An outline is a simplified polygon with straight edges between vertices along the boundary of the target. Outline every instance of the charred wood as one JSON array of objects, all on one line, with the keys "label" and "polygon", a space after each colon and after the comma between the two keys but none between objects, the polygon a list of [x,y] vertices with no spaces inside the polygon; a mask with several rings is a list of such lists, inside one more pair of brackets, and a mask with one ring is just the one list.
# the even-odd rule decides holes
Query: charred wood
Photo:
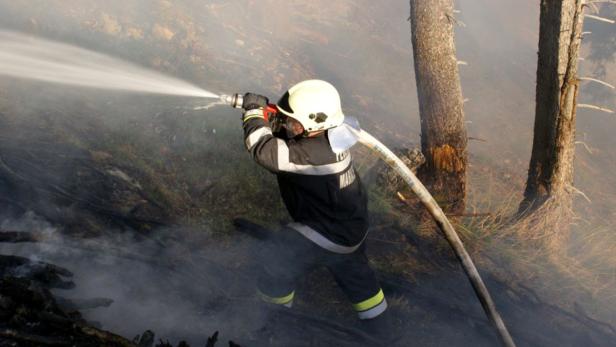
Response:
[{"label": "charred wood", "polygon": [[91,309],[103,307],[110,307],[114,300],[107,298],[101,298],[79,299],[66,299],[61,297],[57,297],[56,299],[59,305],[65,309],[76,310]]},{"label": "charred wood", "polygon": [[206,347],[214,347],[218,340],[218,336],[219,332],[217,330],[212,336],[208,337],[206,345]]},{"label": "charred wood", "polygon": [[140,337],[138,336],[133,340],[137,345],[137,347],[152,347],[154,343],[155,334],[151,331],[147,329]]},{"label": "charred wood", "polygon": [[66,281],[61,277],[72,277],[73,274],[67,269],[51,264],[42,262],[35,262],[23,257],[0,255],[0,275],[5,276],[25,277],[42,285],[52,288],[70,289],[74,287],[74,283],[70,281]]},{"label": "charred wood", "polygon": [[30,232],[12,231],[0,230],[0,242],[20,243],[23,242],[37,242],[44,238],[43,233],[37,232]]},{"label": "charred wood", "polygon": [[8,343],[19,346],[72,346],[76,345],[88,347],[101,346],[101,345],[119,347],[136,346],[129,341],[117,335],[91,327],[83,320],[78,312],[65,310],[59,306],[49,290],[28,279],[5,276],[0,281],[0,336]]}]

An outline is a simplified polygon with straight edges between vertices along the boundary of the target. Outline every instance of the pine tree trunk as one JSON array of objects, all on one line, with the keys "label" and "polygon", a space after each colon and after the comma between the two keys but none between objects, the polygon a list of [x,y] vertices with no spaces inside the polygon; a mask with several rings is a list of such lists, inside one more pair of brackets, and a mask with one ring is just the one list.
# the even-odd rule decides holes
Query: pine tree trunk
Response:
[{"label": "pine tree trunk", "polygon": [[427,186],[446,212],[461,213],[464,209],[466,193],[467,135],[464,122],[463,103],[454,42],[454,31],[453,0],[410,0],[410,16],[415,73],[417,86],[421,124],[421,137],[422,151],[427,161],[419,170],[418,175]]},{"label": "pine tree trunk", "polygon": [[546,201],[552,200],[562,205],[571,206],[571,193],[573,185],[573,170],[576,110],[578,89],[577,67],[583,22],[583,0],[541,0],[539,45],[536,92],[536,108],[533,145],[524,200],[520,206],[520,212],[525,213],[531,212],[542,206]]}]

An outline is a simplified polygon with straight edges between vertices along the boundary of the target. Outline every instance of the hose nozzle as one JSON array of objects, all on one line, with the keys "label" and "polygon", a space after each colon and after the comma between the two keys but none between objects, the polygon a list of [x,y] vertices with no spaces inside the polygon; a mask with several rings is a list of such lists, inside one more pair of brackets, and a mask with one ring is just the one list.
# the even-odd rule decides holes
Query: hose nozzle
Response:
[{"label": "hose nozzle", "polygon": [[243,95],[239,94],[234,94],[232,95],[221,95],[220,98],[221,102],[235,108],[241,109],[243,106]]}]

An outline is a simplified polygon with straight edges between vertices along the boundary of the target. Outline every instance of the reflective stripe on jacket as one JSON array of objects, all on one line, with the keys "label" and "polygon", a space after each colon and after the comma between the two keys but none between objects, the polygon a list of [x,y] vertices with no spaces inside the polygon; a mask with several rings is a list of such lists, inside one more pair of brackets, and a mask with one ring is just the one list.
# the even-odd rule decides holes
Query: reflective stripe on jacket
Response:
[{"label": "reflective stripe on jacket", "polygon": [[281,196],[293,220],[309,227],[336,245],[348,248],[360,245],[366,234],[368,226],[367,205],[367,197],[353,164],[349,150],[337,155],[332,151],[326,133],[315,137],[302,137],[288,140],[274,136],[267,122],[263,118],[250,118],[244,123],[245,143],[246,147],[255,161],[262,166],[277,175]]}]

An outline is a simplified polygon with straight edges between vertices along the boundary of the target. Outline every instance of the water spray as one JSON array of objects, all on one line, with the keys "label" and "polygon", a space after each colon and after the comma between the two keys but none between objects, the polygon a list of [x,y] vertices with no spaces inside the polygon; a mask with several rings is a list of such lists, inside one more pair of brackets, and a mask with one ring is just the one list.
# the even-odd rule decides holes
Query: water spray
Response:
[{"label": "water spray", "polygon": [[206,98],[218,99],[219,96],[185,81],[164,75],[158,72],[100,53],[60,42],[43,39],[20,33],[10,31],[0,30],[0,75],[23,79],[74,86],[113,90]]},{"label": "water spray", "polygon": [[[487,316],[495,329],[503,345],[507,347],[515,347],[515,344],[496,307],[475,265],[454,228],[436,201],[421,182],[403,162],[389,149],[374,137],[360,128],[359,123],[355,118],[346,116],[343,125],[328,130],[328,136],[333,151],[338,153],[348,149],[358,142],[375,153],[400,175],[413,191],[430,213],[437,224],[459,260]],[[243,99],[241,93],[231,95],[222,95],[220,98],[223,103],[235,108],[242,109]],[[268,105],[270,109],[276,105]],[[263,111],[267,114],[268,110]]]}]

